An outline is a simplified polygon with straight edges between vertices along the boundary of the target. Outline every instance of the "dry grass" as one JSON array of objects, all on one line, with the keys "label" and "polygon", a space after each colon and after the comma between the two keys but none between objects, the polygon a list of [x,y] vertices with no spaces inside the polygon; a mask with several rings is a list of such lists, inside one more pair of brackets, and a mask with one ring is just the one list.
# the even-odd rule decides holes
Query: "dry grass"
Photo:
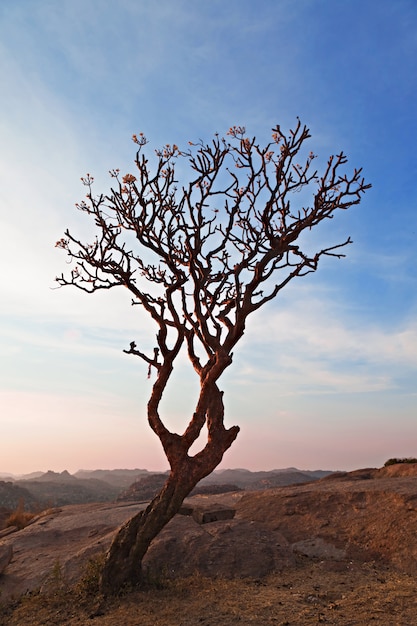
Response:
[{"label": "dry grass", "polygon": [[6,518],[5,523],[5,528],[9,527],[14,526],[20,530],[26,527],[35,516],[35,513],[25,511],[24,504],[23,500],[20,500],[15,510]]},{"label": "dry grass", "polygon": [[143,590],[136,590],[116,599],[101,601],[92,592],[94,584],[88,586],[88,592],[80,586],[67,590],[61,586],[47,595],[37,594],[27,597],[0,615],[0,624],[6,626],[76,626],[91,624],[95,626],[187,626],[298,626],[321,623],[343,626],[357,626],[375,624],[382,626],[415,626],[417,611],[417,583],[412,577],[369,564],[311,562],[307,559],[283,573],[273,575],[263,580],[216,580],[199,577],[167,581]]}]

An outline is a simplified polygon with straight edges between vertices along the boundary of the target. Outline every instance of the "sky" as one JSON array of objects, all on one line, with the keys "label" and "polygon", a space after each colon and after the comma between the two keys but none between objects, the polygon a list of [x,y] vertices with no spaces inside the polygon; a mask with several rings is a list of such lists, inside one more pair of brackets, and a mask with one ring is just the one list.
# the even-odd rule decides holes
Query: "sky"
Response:
[{"label": "sky", "polygon": [[[337,216],[322,233],[329,245],[352,238],[345,260],[326,259],[315,273],[288,285],[278,298],[253,315],[230,368],[222,377],[227,425],[238,424],[242,430],[220,466],[265,470],[288,467],[340,470],[382,466],[388,458],[417,456],[417,3],[413,0],[258,0],[118,0],[3,0],[0,4],[0,178],[0,474],[104,468],[144,468],[163,471],[168,467],[159,443],[146,422],[146,406],[151,387],[144,361],[122,353],[131,341],[152,341],[152,327],[122,289],[88,295],[71,288],[56,289],[55,277],[67,269],[65,254],[54,246],[67,228],[80,235],[90,232],[84,216],[74,207],[86,194],[80,180],[88,171],[95,177],[95,190],[106,192],[110,186],[109,169],[133,172],[135,152],[131,134],[145,132],[151,151],[169,142],[185,148],[188,142],[225,134],[231,125],[245,125],[248,134],[266,144],[276,124],[289,131],[299,119],[311,129],[310,146],[321,165],[342,150],[348,155],[347,172],[361,166],[371,187],[359,205]],[[191,415],[198,388],[195,377],[182,356],[160,411],[169,428],[182,433]]]}]

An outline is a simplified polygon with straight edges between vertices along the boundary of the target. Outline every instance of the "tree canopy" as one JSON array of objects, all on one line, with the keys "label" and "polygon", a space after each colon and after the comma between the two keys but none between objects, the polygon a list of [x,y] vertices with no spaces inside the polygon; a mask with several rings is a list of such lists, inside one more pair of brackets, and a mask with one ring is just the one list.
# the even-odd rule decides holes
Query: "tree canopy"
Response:
[{"label": "tree canopy", "polygon": [[[315,168],[316,156],[311,152],[304,155],[304,144],[310,137],[309,129],[298,120],[295,128],[286,135],[279,125],[273,129],[271,139],[264,147],[248,136],[244,127],[232,126],[224,138],[216,134],[210,142],[190,142],[186,149],[168,144],[155,152],[153,163],[146,154],[147,141],[143,134],[132,136],[137,147],[134,173],[121,174],[116,168],[109,173],[114,181],[109,193],[94,194],[92,175],[88,174],[81,180],[87,189],[86,198],[76,207],[94,220],[97,233],[93,241],[83,242],[68,231],[56,245],[66,251],[73,264],[69,276],[60,275],[56,280],[60,286],[72,285],[88,293],[123,286],[131,292],[133,305],[141,306],[155,322],[155,345],[150,353],[132,341],[125,351],[144,360],[157,373],[148,404],[148,421],[160,439],[171,468],[171,474],[166,487],[139,524],[135,537],[144,537],[145,517],[152,518],[152,511],[165,511],[152,528],[158,532],[198,481],[216,467],[238,434],[238,425],[225,429],[223,399],[216,382],[232,361],[234,348],[244,333],[248,316],[275,298],[290,281],[316,271],[322,257],[342,257],[350,239],[311,251],[308,233],[322,222],[333,218],[336,212],[358,204],[369,185],[365,182],[360,168],[348,174],[343,171],[348,158],[342,153],[330,157],[321,175]],[[170,432],[159,415],[159,406],[176,358],[183,346],[200,381],[200,393],[194,413],[183,434]],[[208,432],[207,444],[193,456],[189,452],[205,424]],[[132,544],[127,553],[140,559],[144,548],[133,550]],[[114,554],[121,551],[120,542]]]}]

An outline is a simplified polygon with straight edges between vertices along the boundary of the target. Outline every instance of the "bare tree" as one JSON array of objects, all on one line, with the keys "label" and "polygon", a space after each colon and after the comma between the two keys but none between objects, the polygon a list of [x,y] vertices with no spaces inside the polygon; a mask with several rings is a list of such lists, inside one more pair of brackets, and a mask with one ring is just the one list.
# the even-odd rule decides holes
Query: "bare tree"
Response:
[{"label": "bare tree", "polygon": [[[359,169],[348,175],[339,172],[348,160],[343,153],[330,157],[321,177],[313,167],[315,156],[312,152],[299,164],[305,142],[310,136],[309,130],[298,121],[295,129],[286,134],[277,125],[267,146],[261,148],[254,138],[247,138],[244,127],[231,127],[226,140],[216,135],[210,143],[190,143],[186,151],[170,144],[157,151],[153,169],[143,151],[147,141],[143,135],[132,137],[137,146],[135,174],[120,175],[119,170],[110,171],[115,183],[109,194],[93,195],[93,179],[89,174],[81,180],[87,188],[86,200],[77,205],[78,209],[92,217],[98,231],[93,242],[83,243],[68,231],[56,245],[65,250],[74,264],[69,276],[62,275],[56,279],[60,286],[72,285],[89,293],[119,286],[127,287],[133,297],[132,304],[142,306],[156,324],[156,346],[149,355],[133,341],[125,352],[140,357],[156,375],[148,404],[148,422],[160,440],[170,466],[170,472],[164,487],[144,511],[135,516],[120,529],[108,553],[101,580],[103,593],[115,592],[127,583],[136,584],[141,581],[141,562],[152,540],[178,511],[184,499],[198,482],[214,470],[237,436],[240,427],[225,428],[222,392],[217,382],[232,360],[234,347],[243,336],[248,316],[276,297],[291,280],[315,271],[322,256],[343,257],[342,250],[351,240],[312,252],[308,251],[308,232],[339,210],[358,204],[367,187]],[[169,431],[159,415],[159,405],[173,370],[173,365],[182,348],[186,349],[190,361],[200,381],[200,390],[194,413],[182,435]],[[202,433],[205,425],[208,439],[197,453],[191,454],[190,449]],[[179,185],[176,174],[180,170],[190,182]]]}]

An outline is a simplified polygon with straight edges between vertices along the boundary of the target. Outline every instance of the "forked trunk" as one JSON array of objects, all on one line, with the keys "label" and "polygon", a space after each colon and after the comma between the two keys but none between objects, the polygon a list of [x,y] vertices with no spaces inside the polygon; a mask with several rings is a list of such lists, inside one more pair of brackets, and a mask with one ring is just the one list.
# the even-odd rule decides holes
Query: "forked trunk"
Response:
[{"label": "forked trunk", "polygon": [[[175,435],[164,430],[162,434],[165,449],[171,465],[171,472],[163,488],[144,511],[139,513],[122,526],[112,543],[102,570],[100,588],[104,595],[115,594],[127,586],[140,584],[142,579],[142,560],[152,541],[179,510],[184,499],[202,478],[210,474],[220,463],[226,450],[231,446],[239,431],[237,426],[226,429],[223,423],[224,409],[222,399],[222,394],[215,383],[203,382],[200,397],[204,399],[203,415],[207,416],[208,438],[206,446],[194,456],[189,456],[188,451],[201,429],[202,423],[191,436],[193,429],[189,428],[183,436]],[[196,412],[191,424],[195,423],[198,416]]]}]

